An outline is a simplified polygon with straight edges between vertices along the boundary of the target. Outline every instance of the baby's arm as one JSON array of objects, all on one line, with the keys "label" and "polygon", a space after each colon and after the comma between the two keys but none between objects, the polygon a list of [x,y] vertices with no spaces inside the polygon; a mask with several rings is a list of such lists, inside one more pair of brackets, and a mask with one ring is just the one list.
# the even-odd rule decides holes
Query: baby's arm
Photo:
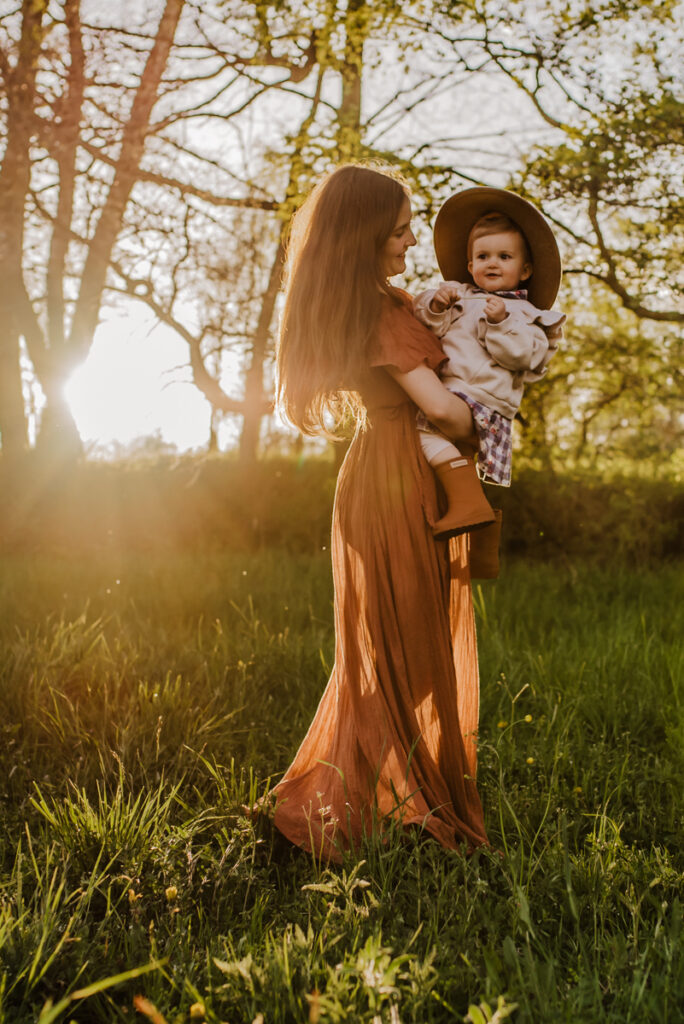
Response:
[{"label": "baby's arm", "polygon": [[500,323],[506,318],[506,307],[502,298],[494,294],[490,294],[487,298],[485,304],[485,312],[486,318],[489,323],[496,324]]},{"label": "baby's arm", "polygon": [[461,308],[458,304],[462,296],[463,285],[457,282],[443,282],[439,288],[426,291],[416,297],[413,304],[414,314],[420,321],[432,329],[438,337],[443,337],[446,333],[454,319],[461,315]]},{"label": "baby's arm", "polygon": [[453,282],[445,282],[433,292],[432,297],[429,302],[429,309],[435,313],[442,313],[459,300],[461,291],[460,286]]},{"label": "baby's arm", "polygon": [[[506,316],[504,306],[504,317],[500,320],[492,321],[488,310],[487,318],[480,321],[479,330],[480,341],[491,356],[498,364],[512,372],[527,371],[536,374],[542,373],[551,357],[557,349],[561,333],[560,325],[565,317],[557,316],[558,323],[545,329],[537,322],[530,322],[520,311],[513,309]],[[496,298],[503,306],[503,300],[493,295],[488,302]]]}]

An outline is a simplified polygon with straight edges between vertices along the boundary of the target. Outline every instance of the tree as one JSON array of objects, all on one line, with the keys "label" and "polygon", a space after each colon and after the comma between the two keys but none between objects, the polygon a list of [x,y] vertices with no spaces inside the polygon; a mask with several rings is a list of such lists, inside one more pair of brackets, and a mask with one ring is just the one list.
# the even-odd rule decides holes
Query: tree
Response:
[{"label": "tree", "polygon": [[618,304],[610,288],[588,284],[573,288],[573,308],[563,345],[554,359],[547,380],[539,387],[530,388],[525,396],[522,459],[547,470],[561,470],[581,466],[599,474],[612,470],[643,470],[646,464],[656,473],[675,469],[675,455],[682,450],[684,429],[679,412],[684,388],[681,333],[676,326],[641,319]]},{"label": "tree", "polygon": [[[0,261],[3,307],[9,311],[1,341],[0,430],[4,455],[18,454],[27,446],[19,364],[23,350],[46,397],[39,442],[65,454],[78,452],[80,443],[62,391],[67,378],[87,354],[103,303],[121,290],[147,303],[189,341],[194,380],[217,408],[244,413],[243,448],[255,450],[260,417],[267,406],[262,394],[263,369],[282,266],[282,231],[299,192],[304,165],[298,155],[319,110],[332,105],[322,97],[321,67],[327,64],[334,44],[318,3],[293,15],[285,5],[201,4],[184,0],[159,0],[156,23],[143,17],[139,25],[115,24],[108,9],[93,0],[63,0],[62,6],[23,0],[19,9],[0,18],[0,68],[5,92],[3,165],[0,174],[0,211],[3,216]],[[211,322],[195,334],[177,313],[177,306],[186,306],[204,272],[196,259],[210,241],[225,240],[245,209],[273,213],[270,228],[256,228],[262,239],[270,234],[274,244],[255,277],[249,345],[252,360],[246,371],[244,398],[227,397],[205,366],[201,343],[213,334]],[[267,158],[280,198],[235,172],[239,161],[215,156],[205,128],[212,123],[239,144],[251,109],[276,89],[310,110],[289,142],[294,158],[286,168]],[[355,124],[353,79],[345,71],[340,124],[346,146]],[[352,2],[342,20],[350,25],[364,4]],[[301,88],[316,66],[320,69],[313,89]],[[341,70],[354,55],[349,42]]]},{"label": "tree", "polygon": [[[678,414],[684,394],[681,325],[683,319],[681,254],[684,242],[682,180],[684,172],[684,113],[681,72],[681,2],[655,4],[647,0],[592,0],[574,5],[548,0],[541,9],[519,1],[476,0],[465,17],[485,56],[477,70],[500,75],[502,105],[536,124],[537,142],[508,161],[505,183],[538,204],[556,226],[564,259],[565,283],[562,300],[569,315],[566,342],[542,387],[531,389],[525,399],[523,445],[526,456],[548,468],[614,459],[619,452],[634,460],[650,459],[664,467],[682,442],[682,425]],[[445,3],[433,23],[437,36],[456,47],[465,23],[462,9]]]},{"label": "tree", "polygon": [[[247,117],[270,116],[273,131],[266,140],[246,146],[241,173],[268,198],[259,208],[274,216],[247,215],[236,207],[218,212],[211,198],[205,206],[202,232],[190,231],[190,219],[181,245],[171,254],[162,253],[143,279],[121,275],[123,290],[149,304],[164,322],[175,328],[190,345],[193,380],[217,410],[244,417],[239,451],[244,459],[255,458],[262,417],[269,408],[264,375],[273,340],[273,322],[282,271],[285,238],[289,219],[317,175],[345,159],[379,157],[396,164],[427,194],[427,183],[448,173],[443,166],[421,167],[388,152],[379,144],[388,125],[393,126],[457,75],[455,71],[426,72],[371,107],[368,100],[373,71],[381,65],[381,47],[391,41],[396,54],[405,24],[402,4],[316,1],[294,5],[267,3],[256,6],[227,2],[204,8],[196,29],[235,74],[231,89],[227,89],[197,116],[225,119],[238,105],[232,94],[249,84],[249,100],[232,123],[246,135]],[[244,366],[242,396],[225,393],[214,365],[229,338],[240,351]],[[184,300],[198,267],[214,293],[190,324]]]},{"label": "tree", "polygon": [[527,98],[547,131],[549,141],[536,143],[510,179],[515,188],[541,203],[559,228],[568,254],[566,274],[588,276],[606,286],[640,319],[674,323],[684,322],[681,252],[684,241],[684,198],[680,189],[684,167],[684,104],[681,99],[682,3],[653,3],[649,0],[604,0],[573,5],[548,0],[541,13],[518,1],[503,5],[497,0],[477,0],[472,20],[480,27],[483,46],[494,66]]},{"label": "tree", "polygon": [[[146,139],[172,42],[183,8],[183,0],[166,0],[150,47],[135,55],[127,74],[132,86],[107,83],[97,93],[99,72],[94,67],[102,42],[101,30],[83,24],[79,0],[64,0],[62,22],[48,13],[48,0],[22,0],[20,11],[2,18],[6,41],[19,29],[17,48],[7,43],[0,52],[0,66],[5,92],[5,147],[0,175],[0,299],[7,315],[0,339],[4,373],[0,387],[0,426],[4,454],[18,456],[26,442],[19,372],[20,341],[24,343],[47,400],[42,435],[56,449],[72,453],[81,446],[62,391],[70,373],[87,353],[99,316],[111,256],[124,224],[124,214],[140,171]],[[101,174],[98,147],[108,148],[114,140],[118,151],[106,175]],[[117,97],[118,109],[105,112],[102,101],[110,91]],[[129,61],[132,47],[124,46]]]},{"label": "tree", "polygon": [[[241,455],[255,457],[262,418],[271,406],[268,372],[288,219],[319,174],[345,158],[380,158],[397,166],[412,182],[419,212],[429,217],[448,193],[464,183],[512,183],[542,205],[564,238],[569,278],[598,280],[638,317],[657,325],[679,321],[676,252],[682,224],[674,188],[681,165],[681,125],[674,81],[674,44],[667,41],[673,4],[611,0],[572,6],[549,0],[541,11],[517,0],[465,0],[461,3],[345,0],[278,0],[247,4],[232,0],[161,0],[135,24],[118,24],[101,0],[22,0],[20,10],[0,17],[0,71],[6,95],[0,111],[5,143],[0,182],[0,298],[7,313],[0,337],[0,425],[4,455],[26,446],[26,429],[21,392],[20,354],[28,355],[47,400],[40,441],[76,451],[78,439],[62,396],[63,382],[87,352],[103,304],[121,297],[145,303],[188,342],[193,380],[218,411],[242,417]],[[489,79],[503,84],[499,121],[464,128],[462,90]],[[531,151],[510,152],[507,103],[543,137]],[[238,367],[234,387],[225,383],[228,358]],[[625,38],[637,57],[625,63]],[[433,274],[432,260],[416,268]],[[646,27],[637,40],[634,19]]]},{"label": "tree", "polygon": [[[5,100],[1,110],[4,144],[0,181],[0,299],[6,314],[0,336],[0,432],[4,457],[19,456],[26,446],[26,423],[22,400],[20,358],[27,357],[46,398],[38,444],[66,457],[80,451],[80,441],[62,391],[67,378],[87,354],[103,305],[125,286],[142,298],[152,293],[155,266],[172,272],[171,290],[177,292],[196,227],[227,208],[273,210],[276,204],[248,181],[237,179],[228,162],[217,161],[192,126],[227,90],[233,97],[236,79],[250,91],[250,76],[228,62],[204,31],[204,5],[186,0],[158,0],[153,11],[145,4],[137,24],[116,23],[110,7],[93,0],[67,0],[51,6],[44,0],[22,0],[19,8],[0,17],[0,68]],[[221,116],[224,122],[245,109],[262,91],[258,88]]]}]

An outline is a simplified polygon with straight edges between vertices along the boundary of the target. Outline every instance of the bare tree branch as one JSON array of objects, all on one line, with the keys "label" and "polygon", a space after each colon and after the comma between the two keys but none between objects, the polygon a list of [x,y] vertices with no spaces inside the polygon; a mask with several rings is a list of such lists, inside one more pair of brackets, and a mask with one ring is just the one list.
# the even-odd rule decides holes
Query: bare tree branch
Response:
[{"label": "bare tree branch", "polygon": [[[164,188],[176,189],[181,195],[195,197],[214,207],[229,207],[273,211],[278,209],[279,203],[275,200],[260,199],[256,197],[230,197],[221,195],[199,187],[188,182],[144,169],[140,169],[137,176],[138,180],[151,183]],[[85,143],[81,140],[80,147],[97,159],[114,168],[118,167],[118,160],[108,156],[90,144]]]},{"label": "bare tree branch", "polygon": [[[244,400],[228,397],[216,379],[207,371],[202,354],[203,336],[196,336],[181,322],[175,318],[170,310],[159,302],[152,294],[152,283],[146,280],[136,280],[129,278],[120,266],[113,262],[112,267],[125,285],[120,289],[112,285],[111,290],[120,292],[143,303],[156,315],[160,322],[172,328],[189,345],[190,363],[194,383],[214,408],[224,413],[244,414]],[[263,413],[272,410],[272,403],[269,399],[263,398]]]},{"label": "bare tree branch", "polygon": [[633,296],[618,279],[615,261],[613,255],[606,244],[598,217],[598,199],[595,185],[591,190],[588,208],[588,213],[600,253],[607,266],[607,271],[601,274],[597,273],[592,274],[610,287],[620,298],[624,306],[641,318],[662,322],[684,323],[684,314],[676,311],[656,311],[648,309]]}]

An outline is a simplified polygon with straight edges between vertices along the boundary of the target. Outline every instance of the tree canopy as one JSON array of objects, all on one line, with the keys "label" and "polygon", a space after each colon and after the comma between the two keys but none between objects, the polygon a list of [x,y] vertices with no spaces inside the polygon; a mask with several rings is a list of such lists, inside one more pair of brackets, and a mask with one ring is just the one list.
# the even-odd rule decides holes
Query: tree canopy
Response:
[{"label": "tree canopy", "polygon": [[[414,188],[418,213],[429,220],[449,192],[471,183],[509,185],[538,203],[556,226],[565,261],[569,341],[553,387],[545,385],[529,410],[528,444],[553,446],[576,423],[568,452],[599,443],[610,411],[630,407],[635,431],[647,405],[663,410],[656,429],[678,432],[672,410],[681,386],[677,325],[682,322],[682,200],[681,3],[649,0],[527,3],[484,0],[364,3],[360,0],[242,3],[231,0],[157,0],[127,18],[99,0],[24,0],[0,18],[2,168],[0,172],[0,300],[6,313],[0,334],[0,429],[3,457],[26,449],[26,378],[38,381],[46,400],[39,441],[55,450],[78,452],[79,440],[62,392],[65,381],[87,352],[106,302],[144,302],[187,341],[192,379],[219,412],[242,417],[242,454],[254,458],[271,394],[269,371],[288,218],[320,174],[345,159],[380,159],[401,169]],[[435,277],[426,229],[414,265],[416,278]],[[242,370],[231,390],[221,375],[228,350]],[[654,405],[643,388],[656,376],[662,385]],[[626,428],[610,429],[613,441],[634,446]]]}]

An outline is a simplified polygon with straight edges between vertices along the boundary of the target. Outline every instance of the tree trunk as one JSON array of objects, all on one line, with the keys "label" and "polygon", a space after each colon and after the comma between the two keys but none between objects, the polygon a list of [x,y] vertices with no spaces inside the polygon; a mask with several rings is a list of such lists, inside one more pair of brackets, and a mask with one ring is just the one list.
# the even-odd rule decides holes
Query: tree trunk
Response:
[{"label": "tree trunk", "polygon": [[46,393],[47,402],[42,414],[39,432],[36,443],[36,450],[42,460],[48,460],[56,466],[67,466],[73,463],[83,455],[83,445],[73,415],[66,399],[63,385],[49,388]]},{"label": "tree trunk", "polygon": [[4,331],[0,343],[0,440],[3,462],[16,462],[25,454],[27,447],[27,426],[24,407],[19,356],[19,338],[14,330]]},{"label": "tree trunk", "polygon": [[218,439],[218,429],[220,418],[220,414],[218,410],[212,408],[209,427],[209,436],[207,446],[207,454],[217,454],[219,450]]},{"label": "tree trunk", "polygon": [[240,439],[239,454],[241,462],[256,462],[259,441],[261,422],[265,412],[263,377],[264,364],[270,337],[270,328],[280,284],[284,258],[284,244],[281,237],[270,273],[267,288],[263,298],[258,322],[253,341],[251,362],[245,376],[245,385],[243,426]]},{"label": "tree trunk", "polygon": [[245,381],[245,409],[239,447],[239,455],[241,462],[252,463],[256,461],[260,436],[262,414],[261,410],[262,400],[262,393],[253,394],[261,382],[263,361],[253,351],[252,358],[252,363],[246,374]]},{"label": "tree trunk", "polygon": [[21,36],[16,66],[5,71],[7,110],[6,141],[0,172],[0,305],[5,329],[0,334],[0,425],[3,453],[14,460],[26,450],[27,438],[19,357],[19,339],[26,334],[25,313],[32,314],[25,291],[22,274],[22,256],[24,236],[24,205],[30,179],[30,144],[35,128],[34,102],[36,72],[43,34],[43,21],[47,8],[47,0],[23,0]]},{"label": "tree trunk", "polygon": [[362,77],[365,39],[368,29],[369,9],[365,0],[349,0],[345,20],[345,47],[341,70],[342,86],[341,102],[337,114],[337,141],[339,156],[342,160],[349,160],[358,157],[362,138],[361,121]]}]

